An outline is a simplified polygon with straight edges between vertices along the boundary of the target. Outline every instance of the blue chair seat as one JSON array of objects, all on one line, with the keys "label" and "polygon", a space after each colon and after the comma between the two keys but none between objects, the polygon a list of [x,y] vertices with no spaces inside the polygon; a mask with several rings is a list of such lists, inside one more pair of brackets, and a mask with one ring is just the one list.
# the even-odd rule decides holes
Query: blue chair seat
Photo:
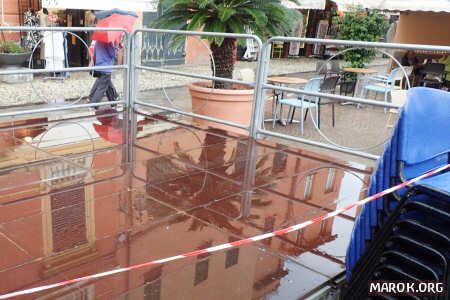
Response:
[{"label": "blue chair seat", "polygon": [[385,86],[377,85],[366,85],[365,84],[364,89],[372,91],[381,92],[385,92],[386,88]]},{"label": "blue chair seat", "polygon": [[[420,87],[411,89],[408,93],[408,99],[399,116],[399,120],[393,130],[391,138],[385,145],[383,154],[378,161],[375,172],[371,177],[368,195],[373,195],[401,182],[410,179],[447,164],[450,162],[450,131],[448,130],[450,122],[450,93],[434,89]],[[398,204],[402,196],[406,196],[407,187],[394,193],[367,204],[363,208],[355,223],[346,258],[347,278],[351,278],[351,271],[356,264],[366,248],[366,243],[372,241],[374,235],[385,222]],[[445,171],[417,182],[416,185],[427,191],[427,195],[436,194],[440,199],[443,195],[445,200],[450,199],[450,171]],[[363,90],[383,91],[384,87],[380,85],[366,85]],[[429,215],[425,212],[417,212],[415,218],[420,219],[424,218],[428,224]],[[435,204],[436,207],[450,209],[450,200],[447,208],[447,202]],[[408,196],[408,200],[422,201],[417,195],[412,198]]]},{"label": "blue chair seat", "polygon": [[[272,124],[272,128],[274,128],[280,106],[283,104],[290,106],[289,115],[291,111],[292,107],[297,108],[301,108],[300,127],[300,132],[303,136],[303,113],[304,109],[308,110],[313,107],[317,108],[316,111],[316,121],[319,125],[319,111],[318,107],[319,103],[319,99],[316,97],[311,97],[304,95],[300,97],[296,98],[283,98],[278,100],[276,106],[273,118]],[[306,84],[303,89],[305,91],[314,92],[318,92],[321,86],[323,79],[321,78],[311,78]]]},{"label": "blue chair seat", "polygon": [[441,174],[426,178],[421,180],[422,181],[417,182],[417,185],[419,185],[427,187],[434,189],[438,189],[440,191],[445,194],[450,195],[450,172],[446,172]]},{"label": "blue chair seat", "polygon": [[301,99],[295,98],[289,98],[285,99],[280,99],[278,103],[283,104],[296,107],[302,107],[305,109],[316,107],[316,104],[313,102],[303,101],[303,105]]},{"label": "blue chair seat", "polygon": [[[371,91],[380,92],[384,93],[384,100],[387,104],[388,100],[388,96],[387,98],[388,93],[391,93],[392,89],[394,86],[396,73],[401,69],[399,68],[395,68],[390,72],[389,76],[374,76],[369,79],[379,83],[379,85],[370,84],[362,86],[360,97],[363,98],[365,93],[365,97],[367,97],[370,90]],[[384,112],[386,113],[386,108],[384,108]]]}]

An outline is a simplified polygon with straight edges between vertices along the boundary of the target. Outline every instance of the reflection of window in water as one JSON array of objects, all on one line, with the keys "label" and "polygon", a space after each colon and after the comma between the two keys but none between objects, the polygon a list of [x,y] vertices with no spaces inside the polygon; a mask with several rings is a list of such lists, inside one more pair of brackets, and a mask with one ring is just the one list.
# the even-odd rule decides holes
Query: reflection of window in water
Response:
[{"label": "reflection of window in water", "polygon": [[[82,264],[96,259],[98,255],[94,245],[95,237],[95,220],[93,196],[93,186],[86,186],[84,182],[89,176],[72,165],[64,162],[57,162],[46,166],[40,169],[41,177],[46,179],[47,187],[47,191],[50,195],[45,197],[42,203],[43,241],[44,251],[46,258],[43,270],[44,277],[50,276],[71,268],[77,264]],[[82,165],[86,168],[90,168],[92,161],[92,157],[75,161],[75,163]]]},{"label": "reflection of window in water", "polygon": [[83,186],[75,185],[73,186],[69,186],[62,189],[52,190],[52,192],[58,192],[50,196],[51,203],[53,252],[60,252],[64,250],[70,249],[76,246],[87,243],[86,226],[85,190]]},{"label": "reflection of window in water", "polygon": [[337,171],[333,168],[330,168],[328,172],[327,180],[325,190],[327,193],[332,191],[333,189],[335,175],[335,171]]},{"label": "reflection of window in water", "polygon": [[332,230],[334,218],[328,218],[330,219],[323,220],[321,223],[320,232],[320,236],[323,238],[325,238],[331,235],[332,234]]},{"label": "reflection of window in water", "polygon": [[36,298],[40,300],[46,299],[63,300],[91,300],[95,299],[94,294],[94,285],[92,284],[87,286],[81,287],[78,286],[73,288],[73,291],[67,292],[68,291],[63,289],[65,295],[64,295],[57,297],[47,297],[45,296],[41,298]]},{"label": "reflection of window in water", "polygon": [[287,162],[287,157],[288,159],[287,153],[286,153],[282,151],[278,151],[277,153],[276,151],[273,158],[272,173],[280,173],[286,170]]},{"label": "reflection of window in water", "polygon": [[226,257],[225,268],[229,268],[238,263],[239,253],[239,248],[235,248],[228,250],[226,253]]},{"label": "reflection of window in water", "polygon": [[206,281],[208,277],[209,265],[209,259],[205,259],[205,260],[197,262],[195,269],[195,273],[194,286],[198,285],[199,284],[204,281]]},{"label": "reflection of window in water", "polygon": [[144,280],[146,283],[144,287],[144,300],[159,300],[161,296],[161,282],[162,270],[162,266],[157,266],[157,267],[144,274]]},{"label": "reflection of window in water", "polygon": [[[274,227],[276,219],[275,216],[267,216],[264,221],[264,232],[270,232],[274,230]],[[268,238],[263,240],[262,239],[262,243],[267,245],[271,245],[272,239],[273,238]]]},{"label": "reflection of window in water", "polygon": [[308,175],[305,179],[305,186],[303,196],[303,200],[304,200],[308,199],[311,195],[312,184],[314,176],[312,175]]},{"label": "reflection of window in water", "polygon": [[234,164],[235,166],[235,171],[237,174],[246,172],[245,171],[246,163],[246,160],[241,158],[245,158],[247,155],[248,149],[248,145],[243,143],[238,143],[236,149],[236,157],[241,159],[236,160]]},{"label": "reflection of window in water", "polygon": [[145,285],[144,290],[144,300],[160,300],[161,294],[161,279],[159,279],[155,281]]}]

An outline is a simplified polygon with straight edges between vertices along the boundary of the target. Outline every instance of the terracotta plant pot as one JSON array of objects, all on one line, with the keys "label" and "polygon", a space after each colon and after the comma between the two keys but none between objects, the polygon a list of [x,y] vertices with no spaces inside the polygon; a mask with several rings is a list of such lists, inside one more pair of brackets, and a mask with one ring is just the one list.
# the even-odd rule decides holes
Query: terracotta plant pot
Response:
[{"label": "terracotta plant pot", "polygon": [[[249,125],[251,120],[252,107],[254,94],[254,89],[243,85],[233,85],[233,89],[211,89],[211,82],[197,82],[188,85],[192,101],[192,109],[195,113],[244,125]],[[248,131],[242,129],[196,118],[193,119],[198,123],[204,125],[227,130],[246,135],[248,135]]]}]

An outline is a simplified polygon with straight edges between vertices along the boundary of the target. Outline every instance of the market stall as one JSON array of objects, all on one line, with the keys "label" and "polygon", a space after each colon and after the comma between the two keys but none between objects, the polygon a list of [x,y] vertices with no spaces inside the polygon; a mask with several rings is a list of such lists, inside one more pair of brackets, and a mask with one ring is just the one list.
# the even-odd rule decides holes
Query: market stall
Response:
[{"label": "market stall", "polygon": [[[94,1],[88,0],[80,0],[76,1],[68,0],[42,0],[42,8],[48,11],[47,15],[52,15],[56,16],[56,20],[53,25],[55,26],[74,27],[95,27],[95,20],[94,12],[100,10],[109,10],[115,8],[130,11],[138,12],[139,18],[137,23],[142,23],[142,12],[153,12],[157,10],[158,1],[146,0],[98,0]],[[79,32],[77,33],[83,41],[72,35],[68,37],[67,47],[70,54],[68,63],[72,66],[86,66],[89,62],[87,53],[88,49],[85,45],[90,45],[91,41],[92,32],[87,33]]]},{"label": "market stall", "polygon": [[[300,4],[296,5],[288,1],[283,1],[283,4],[287,7],[299,10],[303,17],[295,24],[292,36],[298,37],[319,38],[330,38],[332,39],[336,37],[336,32],[333,27],[332,23],[332,19],[337,13],[337,7],[334,1],[326,0],[305,0],[300,2]],[[292,42],[294,43],[285,43],[283,49],[283,57],[314,56],[321,57],[334,54],[336,49],[332,46],[315,45],[302,43]]]}]

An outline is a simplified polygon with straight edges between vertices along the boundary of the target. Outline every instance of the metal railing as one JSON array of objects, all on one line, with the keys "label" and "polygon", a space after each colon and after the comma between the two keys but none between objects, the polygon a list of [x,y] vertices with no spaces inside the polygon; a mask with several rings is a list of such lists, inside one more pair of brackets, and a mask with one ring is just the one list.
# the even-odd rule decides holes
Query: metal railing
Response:
[{"label": "metal railing", "polygon": [[[248,34],[217,33],[174,30],[146,29],[138,29],[132,34],[132,38],[135,42],[139,33],[145,34],[145,33],[168,34],[189,36],[216,37],[250,39],[255,40],[259,48],[263,47],[260,39],[256,36]],[[259,82],[248,82],[240,80],[235,80],[221,77],[202,75],[188,72],[176,71],[158,67],[139,66],[137,62],[138,55],[134,55],[135,60],[132,69],[134,75],[137,70],[145,70],[155,72],[184,76],[193,78],[237,84],[253,87],[257,86]],[[137,99],[136,95],[133,95],[133,102],[134,104],[148,107],[165,110],[176,113],[205,120],[222,124],[247,130],[251,130],[252,124],[244,125],[231,122],[215,118],[208,117],[203,115],[174,108],[162,106],[141,101]],[[134,85],[131,90],[135,91],[138,89]],[[260,65],[260,57],[258,60],[258,68]],[[256,94],[255,92],[254,103],[256,103]],[[255,105],[253,105],[253,111],[257,110],[256,109]],[[134,84],[137,85],[137,80],[134,80]],[[257,80],[260,76],[256,76]]]},{"label": "metal railing", "polygon": [[[0,31],[39,31],[72,32],[83,31],[120,31],[124,33],[127,42],[126,47],[124,65],[97,67],[74,67],[49,70],[52,72],[72,72],[111,69],[123,70],[124,99],[118,101],[70,105],[4,112],[0,112],[0,118],[13,117],[21,115],[53,112],[117,104],[123,104],[124,124],[129,127],[125,128],[124,145],[131,146],[135,145],[137,127],[136,116],[138,107],[147,107],[205,120],[225,125],[247,130],[250,136],[254,138],[269,136],[307,144],[373,159],[377,159],[376,155],[333,144],[328,144],[308,139],[265,130],[262,125],[264,112],[265,94],[266,90],[275,90],[303,95],[326,98],[339,101],[370,105],[387,108],[399,108],[400,105],[357,97],[353,97],[317,92],[311,92],[296,88],[292,88],[269,84],[267,79],[270,60],[269,56],[272,41],[294,42],[326,45],[330,44],[342,47],[353,47],[371,49],[396,49],[424,51],[437,51],[450,54],[450,46],[444,46],[383,43],[286,37],[272,37],[263,44],[257,36],[246,34],[199,32],[172,30],[146,29],[139,29],[130,34],[124,29],[115,28],[55,27],[0,27]],[[142,66],[139,62],[140,52],[139,54],[140,35],[149,33],[190,36],[234,38],[239,39],[253,39],[257,44],[260,51],[256,65],[255,81],[250,82],[219,77],[175,70],[159,67]],[[254,88],[251,122],[247,124],[241,124],[206,116],[168,105],[160,105],[138,99],[138,74],[141,70],[207,80],[244,85]],[[31,69],[27,70],[13,70],[1,71],[0,75],[49,73],[48,69]],[[127,149],[128,159],[132,162],[135,158],[131,149]],[[405,70],[400,66],[405,75]]]},{"label": "metal railing", "polygon": [[[257,95],[256,111],[252,123],[255,128],[251,131],[252,137],[259,138],[261,135],[274,137],[307,144],[363,157],[376,160],[379,156],[368,153],[333,144],[328,144],[307,139],[274,132],[263,129],[264,97],[264,91],[269,89],[293,93],[299,95],[313,96],[321,98],[326,98],[339,101],[370,105],[388,108],[400,108],[401,105],[356,97],[352,97],[326,93],[304,91],[306,90],[292,88],[269,84],[267,82],[270,50],[272,41],[295,42],[324,45],[334,45],[344,47],[375,49],[390,49],[436,51],[450,53],[450,46],[444,46],[425,45],[411,44],[404,44],[369,42],[306,38],[284,37],[273,37],[267,40],[264,44],[260,54],[262,58],[260,69],[258,84],[255,88]],[[408,75],[403,67],[399,64],[397,60],[391,56],[391,57],[399,66],[407,79]],[[383,53],[388,54],[387,52],[383,51]]]},{"label": "metal railing", "polygon": [[[102,106],[114,104],[121,104],[128,105],[129,93],[129,89],[128,85],[130,72],[129,71],[130,66],[129,61],[129,55],[126,55],[125,63],[123,65],[88,67],[74,67],[64,68],[42,69],[16,70],[1,71],[0,75],[41,74],[50,73],[69,72],[92,71],[98,70],[99,71],[106,69],[117,69],[126,70],[126,78],[124,81],[124,93],[126,99],[107,103],[95,103],[72,105],[67,105],[59,107],[53,107],[38,109],[23,110],[0,113],[0,118],[5,117],[9,117],[28,114],[44,113],[48,112],[70,110],[76,108],[87,108],[97,106]],[[0,31],[38,31],[47,32],[45,31],[54,32],[82,32],[105,31],[120,31],[124,33],[127,43],[127,48],[131,49],[129,34],[125,29],[121,28],[69,27],[45,27],[17,26],[15,27],[0,27]]]}]

